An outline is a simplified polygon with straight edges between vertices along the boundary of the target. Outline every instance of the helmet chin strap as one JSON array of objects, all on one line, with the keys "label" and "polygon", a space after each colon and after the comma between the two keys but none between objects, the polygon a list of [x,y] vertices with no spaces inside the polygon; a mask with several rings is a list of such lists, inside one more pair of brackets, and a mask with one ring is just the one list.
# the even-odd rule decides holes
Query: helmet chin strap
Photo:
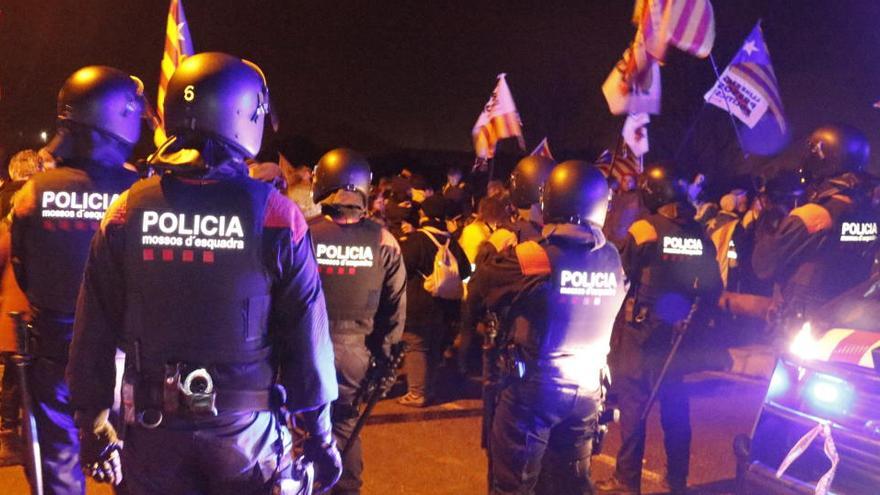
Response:
[{"label": "helmet chin strap", "polygon": [[211,136],[207,136],[195,133],[182,133],[170,137],[154,153],[150,155],[147,161],[150,166],[160,170],[165,170],[177,173],[202,173],[208,168],[232,161],[244,163],[245,155],[236,146],[232,146],[224,140]]}]

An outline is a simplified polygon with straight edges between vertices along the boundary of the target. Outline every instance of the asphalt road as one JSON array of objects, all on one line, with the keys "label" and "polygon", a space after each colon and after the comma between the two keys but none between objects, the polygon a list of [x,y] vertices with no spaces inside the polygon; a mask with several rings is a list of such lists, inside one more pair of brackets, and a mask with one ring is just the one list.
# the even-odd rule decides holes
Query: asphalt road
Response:
[{"label": "asphalt road", "polygon": [[[366,470],[364,495],[426,494],[437,495],[485,494],[486,460],[480,445],[480,405],[475,381],[452,387],[450,393],[462,398],[419,410],[399,406],[392,400],[385,400],[377,406],[373,420],[363,431]],[[735,434],[750,431],[764,392],[764,386],[761,382],[736,378],[729,375],[708,374],[692,378],[689,384],[693,396],[691,409],[694,437],[691,459],[691,485],[693,494],[718,495],[732,493],[735,464],[731,443]],[[649,428],[648,453],[643,472],[643,493],[663,493],[659,484],[662,478],[664,459],[658,413],[654,411]],[[613,426],[603,453],[595,457],[593,464],[594,480],[610,476],[619,444],[619,433]],[[0,494],[28,494],[20,467],[0,468]],[[105,486],[89,485],[88,494],[111,494]]]}]

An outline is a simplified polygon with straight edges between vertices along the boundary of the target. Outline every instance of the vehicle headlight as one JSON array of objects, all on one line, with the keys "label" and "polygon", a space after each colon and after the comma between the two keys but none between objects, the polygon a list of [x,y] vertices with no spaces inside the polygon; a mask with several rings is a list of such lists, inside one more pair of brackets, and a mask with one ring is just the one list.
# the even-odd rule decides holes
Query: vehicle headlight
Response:
[{"label": "vehicle headlight", "polygon": [[818,354],[818,340],[813,334],[812,327],[810,322],[805,322],[791,343],[789,350],[792,354],[804,360],[810,360],[815,359]]},{"label": "vehicle headlight", "polygon": [[816,373],[807,383],[806,390],[809,401],[812,406],[817,409],[827,413],[840,414],[846,414],[849,410],[855,396],[855,392],[853,386],[844,380],[827,374]]}]

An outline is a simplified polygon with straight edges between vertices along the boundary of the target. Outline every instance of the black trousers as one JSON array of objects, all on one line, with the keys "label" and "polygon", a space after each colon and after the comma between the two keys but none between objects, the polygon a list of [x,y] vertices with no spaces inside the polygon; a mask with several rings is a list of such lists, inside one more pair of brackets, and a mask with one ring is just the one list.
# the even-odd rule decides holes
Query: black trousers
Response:
[{"label": "black trousers", "polygon": [[277,413],[270,411],[222,414],[197,423],[168,421],[155,429],[147,429],[137,425],[128,427],[122,457],[123,474],[128,493],[135,495],[260,495],[269,494],[278,471],[290,465],[291,436],[284,425],[279,424]]},{"label": "black trousers", "polygon": [[[616,478],[634,489],[640,487],[646,437],[646,423],[641,421],[649,396],[671,347],[672,329],[668,326],[646,323],[637,328],[627,325],[622,328],[615,346],[612,372],[613,380],[612,389],[618,401],[622,442],[616,461]],[[658,395],[667,464],[667,478],[672,487],[684,487],[688,476],[691,436],[691,429],[689,413],[689,396],[683,382],[683,371],[673,362]]]},{"label": "black trousers", "polygon": [[590,478],[590,459],[593,438],[596,433],[600,395],[598,390],[585,390],[579,387],[535,379],[517,380],[502,391],[492,425],[490,445],[492,468],[490,494],[520,494],[589,495],[594,493]]},{"label": "black trousers", "polygon": [[339,449],[343,451],[350,440],[354,443],[343,459],[343,472],[339,482],[334,487],[332,493],[336,495],[358,495],[362,486],[363,460],[360,438],[349,439],[357,421],[352,406],[368,368],[371,354],[365,346],[363,336],[349,335],[332,335],[334,347],[339,395],[333,406],[333,433]]},{"label": "black trousers", "polygon": [[78,431],[74,424],[74,411],[70,403],[70,393],[64,377],[69,343],[72,335],[73,316],[66,317],[48,316],[38,311],[34,311],[32,339],[34,359],[29,370],[29,377],[34,405],[34,411],[42,457],[42,466],[45,494],[76,495],[85,493],[85,481],[80,467]]}]

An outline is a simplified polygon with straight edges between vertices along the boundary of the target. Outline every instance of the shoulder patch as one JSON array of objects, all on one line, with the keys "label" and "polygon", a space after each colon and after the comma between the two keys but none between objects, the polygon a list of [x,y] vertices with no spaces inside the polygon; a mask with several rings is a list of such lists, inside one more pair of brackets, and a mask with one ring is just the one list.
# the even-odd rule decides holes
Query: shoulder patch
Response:
[{"label": "shoulder patch", "polygon": [[799,218],[804,224],[809,234],[812,234],[830,228],[832,224],[832,219],[828,210],[820,205],[810,203],[797,208],[791,211],[790,216]]},{"label": "shoulder patch", "polygon": [[518,245],[514,248],[522,273],[527,276],[542,275],[549,275],[552,271],[550,260],[545,250],[536,241],[529,241]]},{"label": "shoulder patch", "polygon": [[658,235],[653,225],[646,220],[642,219],[635,222],[631,225],[628,231],[630,235],[632,235],[637,245],[642,245],[650,242],[654,242],[658,240]]},{"label": "shoulder patch", "polygon": [[273,190],[268,196],[263,223],[264,228],[287,228],[291,230],[294,239],[297,243],[304,237],[308,227],[304,217],[298,207],[290,200],[286,197],[280,194],[277,190]]},{"label": "shoulder patch", "polygon": [[100,225],[100,231],[105,234],[107,226],[112,225],[119,225],[124,224],[127,218],[127,203],[129,195],[129,190],[125,190],[115,201],[113,201],[106,211]]}]

